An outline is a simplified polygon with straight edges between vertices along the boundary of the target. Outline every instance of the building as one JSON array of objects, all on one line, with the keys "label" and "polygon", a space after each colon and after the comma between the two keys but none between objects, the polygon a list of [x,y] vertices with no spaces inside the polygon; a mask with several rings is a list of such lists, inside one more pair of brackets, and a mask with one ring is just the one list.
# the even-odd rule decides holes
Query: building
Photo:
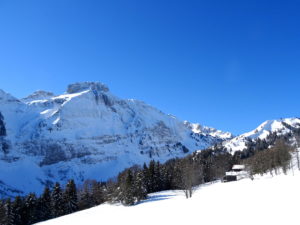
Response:
[{"label": "building", "polygon": [[235,181],[248,177],[248,174],[246,170],[245,169],[245,165],[234,165],[232,168],[232,170],[228,172],[227,171],[225,175],[222,179],[222,182],[226,182]]}]

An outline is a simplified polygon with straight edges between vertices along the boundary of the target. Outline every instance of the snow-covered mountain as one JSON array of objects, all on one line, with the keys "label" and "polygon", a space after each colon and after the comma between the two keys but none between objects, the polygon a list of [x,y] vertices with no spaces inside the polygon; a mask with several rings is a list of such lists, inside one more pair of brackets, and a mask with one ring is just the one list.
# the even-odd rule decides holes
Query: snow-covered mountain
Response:
[{"label": "snow-covered mountain", "polygon": [[220,131],[222,130],[217,130],[217,129],[205,126],[200,125],[202,124],[195,123],[191,123],[187,121],[184,121],[185,125],[189,127],[194,133],[200,134],[204,134],[211,135],[211,136],[223,139],[232,139],[234,137],[232,133],[228,132]]},{"label": "snow-covered mountain", "polygon": [[20,100],[0,90],[0,170],[0,195],[13,195],[25,193],[32,191],[39,193],[45,184],[50,184],[56,181],[64,182],[72,177],[79,183],[86,179],[100,179],[104,180],[113,176],[125,168],[137,164],[148,162],[152,159],[163,161],[176,157],[181,157],[196,150],[203,149],[233,137],[230,133],[220,131],[215,129],[180,121],[173,116],[168,115],[138,100],[125,100],[114,96],[104,84],[97,82],[83,82],[69,85],[66,94],[55,96],[52,92],[38,91],[27,97]]},{"label": "snow-covered mountain", "polygon": [[242,151],[247,148],[247,143],[248,145],[249,141],[255,142],[259,139],[262,140],[266,140],[267,137],[272,133],[276,133],[277,136],[280,136],[285,135],[289,133],[293,133],[294,128],[295,129],[299,129],[300,127],[300,119],[298,118],[287,118],[283,119],[271,120],[266,121],[257,127],[256,129],[223,142],[222,145],[229,151],[233,154],[234,152],[238,151]]}]

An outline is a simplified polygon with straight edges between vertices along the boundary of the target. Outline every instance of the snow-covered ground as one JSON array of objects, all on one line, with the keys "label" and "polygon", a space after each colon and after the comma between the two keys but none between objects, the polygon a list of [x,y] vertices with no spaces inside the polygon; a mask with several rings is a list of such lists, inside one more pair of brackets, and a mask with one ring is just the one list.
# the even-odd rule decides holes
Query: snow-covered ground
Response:
[{"label": "snow-covered ground", "polygon": [[199,187],[191,199],[185,199],[184,195],[182,191],[166,191],[157,193],[150,195],[149,199],[137,205],[129,207],[125,207],[121,205],[112,205],[106,204],[83,211],[42,223],[42,225],[63,225],[70,224],[74,225],[79,224],[89,225],[108,224],[152,224],[222,224],[228,224],[232,225],[239,224],[290,224],[300,224],[299,212],[300,196],[299,192],[300,188],[300,172],[295,171],[295,174],[284,175],[280,175],[273,177],[267,175],[262,177],[258,176],[254,180],[246,179],[235,182],[207,184]]}]

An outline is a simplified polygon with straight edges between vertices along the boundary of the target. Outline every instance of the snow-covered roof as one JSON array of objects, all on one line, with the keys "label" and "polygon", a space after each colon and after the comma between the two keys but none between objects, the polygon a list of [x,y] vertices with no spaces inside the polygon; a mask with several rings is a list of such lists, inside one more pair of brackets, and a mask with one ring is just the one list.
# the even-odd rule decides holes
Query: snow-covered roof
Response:
[{"label": "snow-covered roof", "polygon": [[232,169],[234,170],[235,169],[241,169],[241,170],[245,169],[245,165],[233,165]]}]

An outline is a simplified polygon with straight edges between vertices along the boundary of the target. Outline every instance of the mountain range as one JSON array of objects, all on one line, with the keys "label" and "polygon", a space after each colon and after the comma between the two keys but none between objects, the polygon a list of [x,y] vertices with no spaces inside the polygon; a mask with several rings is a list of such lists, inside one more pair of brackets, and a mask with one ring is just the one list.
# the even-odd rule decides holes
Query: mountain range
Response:
[{"label": "mountain range", "polygon": [[182,157],[190,153],[208,148],[215,145],[222,145],[230,152],[242,151],[250,140],[264,139],[273,132],[283,135],[290,132],[295,128],[300,128],[300,118],[291,118],[266,121],[253,131],[235,137],[230,133],[186,121],[182,121],[171,115],[166,114],[155,108],[141,101],[130,99],[122,99],[112,94],[107,86],[99,82],[84,82],[69,85],[65,93],[58,95],[44,91],[37,91],[25,98],[18,99],[0,89],[0,170],[0,193],[1,197],[21,195],[31,192],[40,193],[45,185],[51,186],[56,181],[64,183],[69,179],[74,179],[78,184],[87,179],[106,180],[115,176],[124,169],[136,164],[141,165],[152,160],[163,162],[171,158]]}]

